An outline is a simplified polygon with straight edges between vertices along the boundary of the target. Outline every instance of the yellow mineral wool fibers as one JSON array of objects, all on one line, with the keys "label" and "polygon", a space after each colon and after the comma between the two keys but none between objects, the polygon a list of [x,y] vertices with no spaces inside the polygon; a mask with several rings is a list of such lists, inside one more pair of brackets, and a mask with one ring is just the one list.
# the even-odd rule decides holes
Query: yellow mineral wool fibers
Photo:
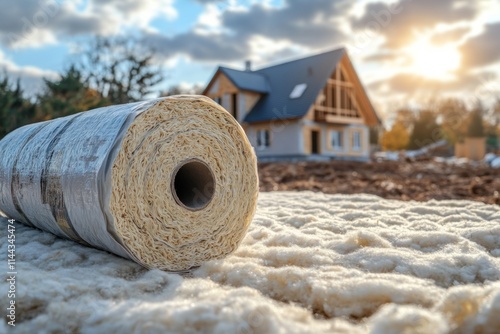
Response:
[{"label": "yellow mineral wool fibers", "polygon": [[151,101],[102,108],[46,122],[25,126],[7,135],[0,143],[0,209],[9,217],[61,236],[132,259],[146,267],[174,271],[182,271],[199,265],[208,260],[221,258],[236,250],[244,236],[255,213],[258,190],[256,158],[243,130],[232,115],[208,98],[200,96],[175,96]]}]

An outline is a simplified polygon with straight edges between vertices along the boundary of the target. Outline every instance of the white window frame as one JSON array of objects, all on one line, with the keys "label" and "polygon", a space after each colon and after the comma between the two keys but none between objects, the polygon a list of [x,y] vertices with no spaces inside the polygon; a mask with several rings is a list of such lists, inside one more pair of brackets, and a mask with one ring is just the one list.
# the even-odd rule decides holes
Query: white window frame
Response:
[{"label": "white window frame", "polygon": [[[344,131],[339,129],[332,129],[334,130],[330,130],[330,145],[333,151],[343,151],[344,149]],[[339,142],[337,144],[333,142],[336,137]]]},{"label": "white window frame", "polygon": [[360,130],[356,130],[352,131],[352,141],[351,146],[353,151],[361,151],[363,146],[362,143],[362,134]]},{"label": "white window frame", "polygon": [[269,148],[271,145],[271,132],[269,129],[265,128],[261,128],[256,130],[256,145],[257,149],[262,150]]}]

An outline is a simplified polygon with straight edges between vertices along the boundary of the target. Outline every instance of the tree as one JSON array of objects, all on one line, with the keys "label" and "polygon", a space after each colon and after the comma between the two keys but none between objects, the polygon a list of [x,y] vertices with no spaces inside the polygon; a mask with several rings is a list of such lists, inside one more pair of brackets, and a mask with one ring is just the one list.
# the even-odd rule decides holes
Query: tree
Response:
[{"label": "tree", "polygon": [[446,99],[437,104],[437,109],[438,117],[440,118],[441,128],[443,136],[446,140],[452,144],[463,141],[467,133],[467,126],[469,115],[469,111],[464,103],[457,99]]},{"label": "tree", "polygon": [[143,46],[133,38],[118,37],[112,38],[106,38],[98,37],[80,54],[79,65],[79,70],[84,74],[86,83],[106,98],[113,104],[127,103],[140,100],[154,92],[153,88],[163,80],[161,68],[153,64],[154,50]]},{"label": "tree", "polygon": [[39,96],[39,102],[37,112],[37,120],[46,120],[69,115],[103,106],[109,104],[98,92],[88,87],[83,81],[81,72],[72,64],[65,72],[61,74],[58,80],[52,81],[45,79],[45,90],[43,94]]},{"label": "tree", "polygon": [[475,109],[471,112],[470,117],[467,134],[470,137],[483,137],[484,135],[483,114],[483,110],[481,104],[477,105]]},{"label": "tree", "polygon": [[396,118],[396,122],[400,122],[404,127],[405,128],[409,130],[411,129],[415,121],[415,113],[413,110],[406,108],[402,108],[397,111]]},{"label": "tree", "polygon": [[420,110],[416,119],[413,125],[413,128],[411,132],[408,149],[419,149],[435,142],[441,139],[442,135],[441,130],[438,124],[437,125],[436,115],[433,111],[429,110]]},{"label": "tree", "polygon": [[384,133],[381,139],[381,143],[383,150],[396,151],[406,149],[408,145],[409,141],[409,134],[402,120],[397,120],[392,127],[391,130]]},{"label": "tree", "polygon": [[185,87],[181,85],[174,85],[170,86],[167,90],[160,93],[160,96],[170,96],[174,95],[191,94],[200,95],[203,91],[203,86],[196,84],[190,87]]},{"label": "tree", "polygon": [[493,128],[493,131],[492,131],[495,135],[500,136],[500,98],[497,98],[496,102],[492,107],[488,115],[489,122]]},{"label": "tree", "polygon": [[369,141],[371,145],[377,145],[377,147],[380,143],[380,134],[382,130],[380,129],[383,127],[379,126],[373,126],[369,128]]},{"label": "tree", "polygon": [[15,85],[11,83],[4,73],[4,78],[0,80],[0,139],[4,137],[9,132],[21,126],[31,123],[35,113],[35,107],[33,103],[27,99],[24,98],[24,94],[18,79]]}]

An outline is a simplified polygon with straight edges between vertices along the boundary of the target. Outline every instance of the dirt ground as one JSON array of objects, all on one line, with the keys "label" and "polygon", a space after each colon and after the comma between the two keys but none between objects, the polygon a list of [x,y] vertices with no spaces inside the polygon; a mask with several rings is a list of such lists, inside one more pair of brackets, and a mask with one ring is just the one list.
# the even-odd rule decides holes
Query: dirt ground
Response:
[{"label": "dirt ground", "polygon": [[365,163],[340,161],[322,162],[272,163],[259,163],[260,191],[268,191],[287,190],[292,191],[309,190],[333,194],[338,193],[344,194],[365,193],[373,194],[390,199],[426,201],[432,199],[468,199],[493,204],[500,204],[500,169],[495,169],[483,164],[454,165],[428,160],[429,161],[405,162],[390,161]]}]

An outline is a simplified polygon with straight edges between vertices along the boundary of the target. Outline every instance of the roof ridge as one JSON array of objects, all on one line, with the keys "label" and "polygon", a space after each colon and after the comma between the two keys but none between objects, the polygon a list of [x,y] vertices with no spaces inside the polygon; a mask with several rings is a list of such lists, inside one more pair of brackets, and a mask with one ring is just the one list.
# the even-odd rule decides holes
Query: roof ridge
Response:
[{"label": "roof ridge", "polygon": [[259,73],[259,71],[279,66],[303,60],[314,57],[326,55],[326,54],[341,51],[347,52],[347,51],[345,47],[339,47],[339,48],[328,50],[330,51],[325,51],[318,53],[312,54],[308,56],[303,56],[299,58],[291,60],[285,61],[280,61],[279,63],[272,65],[260,68],[257,70],[241,70],[233,68],[226,66],[218,66],[219,69],[226,69],[239,72],[246,73],[253,73],[263,75],[262,73]]},{"label": "roof ridge", "polygon": [[261,73],[259,73],[256,71],[241,70],[228,67],[224,66],[219,66],[218,69],[224,70],[228,70],[235,71],[241,73],[254,74],[262,76],[265,76]]},{"label": "roof ridge", "polygon": [[280,63],[260,68],[257,70],[251,72],[257,72],[275,67],[276,67],[288,64],[299,61],[304,60],[315,57],[320,56],[326,55],[326,54],[335,52],[342,51],[346,52],[347,51],[345,47],[339,47],[341,48],[331,49],[331,50],[313,54],[308,56],[303,56],[299,58],[291,60],[285,61],[281,61]]}]

